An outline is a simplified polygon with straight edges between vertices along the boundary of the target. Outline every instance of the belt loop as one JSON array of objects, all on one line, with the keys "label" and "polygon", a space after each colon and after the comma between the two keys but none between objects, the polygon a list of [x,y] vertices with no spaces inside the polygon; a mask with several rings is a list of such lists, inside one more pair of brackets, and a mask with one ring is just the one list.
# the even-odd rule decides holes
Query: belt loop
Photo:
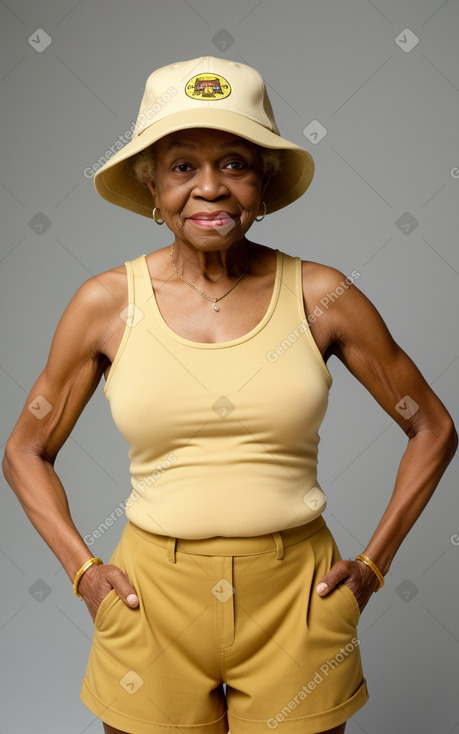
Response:
[{"label": "belt loop", "polygon": [[173,537],[168,537],[167,540],[167,556],[169,561],[173,563],[176,563],[176,554],[175,556],[176,548],[176,541],[177,539]]},{"label": "belt loop", "polygon": [[282,560],[284,555],[284,552],[282,538],[280,532],[277,531],[273,533],[273,537],[275,542],[277,551],[276,555],[276,559],[278,560]]}]

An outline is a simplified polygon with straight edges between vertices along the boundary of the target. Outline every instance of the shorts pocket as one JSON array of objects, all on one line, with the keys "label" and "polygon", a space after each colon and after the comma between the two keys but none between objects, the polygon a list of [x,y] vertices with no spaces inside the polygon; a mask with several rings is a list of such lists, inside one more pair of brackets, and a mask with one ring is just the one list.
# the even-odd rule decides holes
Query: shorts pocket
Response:
[{"label": "shorts pocket", "polygon": [[107,615],[111,610],[118,602],[122,602],[117,593],[115,589],[111,589],[107,595],[102,601],[97,611],[96,616],[94,622],[96,629],[100,630],[105,619]]},{"label": "shorts pocket", "polygon": [[351,610],[353,614],[355,624],[357,624],[360,618],[361,613],[357,599],[349,587],[345,583],[341,583],[337,588],[337,590],[341,595],[344,599],[347,605]]}]

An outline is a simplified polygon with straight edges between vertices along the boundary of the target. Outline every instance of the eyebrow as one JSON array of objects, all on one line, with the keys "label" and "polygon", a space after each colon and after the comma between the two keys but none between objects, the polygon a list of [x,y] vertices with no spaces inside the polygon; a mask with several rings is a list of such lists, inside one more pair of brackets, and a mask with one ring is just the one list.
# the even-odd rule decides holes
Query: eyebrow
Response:
[{"label": "eyebrow", "polygon": [[[174,141],[169,144],[167,148],[168,153],[175,150],[186,149],[191,148],[196,150],[200,146],[193,143],[180,143]],[[221,143],[215,147],[222,150],[232,149],[236,147],[247,149],[248,145],[243,141],[236,141],[232,142]]]}]

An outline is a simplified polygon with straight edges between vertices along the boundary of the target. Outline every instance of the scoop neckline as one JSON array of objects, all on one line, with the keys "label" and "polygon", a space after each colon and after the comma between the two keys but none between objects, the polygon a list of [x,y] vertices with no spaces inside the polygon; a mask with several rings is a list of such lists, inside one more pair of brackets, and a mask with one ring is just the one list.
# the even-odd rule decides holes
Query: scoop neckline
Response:
[{"label": "scoop neckline", "polygon": [[276,248],[276,269],[273,289],[268,307],[264,315],[255,327],[245,334],[233,340],[221,342],[201,342],[190,340],[176,333],[167,323],[162,315],[157,302],[145,254],[141,255],[141,261],[149,297],[148,299],[159,323],[165,332],[176,341],[186,346],[203,349],[218,349],[236,346],[248,341],[261,331],[271,319],[277,303],[280,290],[282,271],[282,253]]}]

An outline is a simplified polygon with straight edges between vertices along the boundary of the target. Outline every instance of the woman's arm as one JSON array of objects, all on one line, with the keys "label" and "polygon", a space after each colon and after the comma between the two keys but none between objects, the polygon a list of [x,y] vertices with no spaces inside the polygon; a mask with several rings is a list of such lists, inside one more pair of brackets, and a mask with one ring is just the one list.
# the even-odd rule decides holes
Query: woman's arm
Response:
[{"label": "woman's arm", "polygon": [[[14,491],[33,525],[60,561],[72,582],[78,569],[93,555],[84,542],[72,520],[65,491],[54,469],[54,464],[58,452],[70,434],[82,411],[94,392],[104,371],[111,364],[102,351],[102,343],[110,324],[110,310],[113,314],[114,295],[104,286],[104,276],[99,276],[85,281],[67,307],[56,329],[46,366],[32,388],[18,420],[6,445],[2,467],[6,479]],[[135,591],[123,573],[113,566],[92,566],[81,578],[80,590],[93,616],[101,600],[113,586],[124,599]]]},{"label": "woman's arm", "polygon": [[[426,382],[413,362],[394,341],[377,310],[363,293],[352,284],[333,303],[329,302],[321,317],[320,333],[323,339],[325,334],[329,344],[326,354],[335,354],[349,370],[367,389],[382,407],[400,426],[408,436],[408,444],[401,460],[392,495],[380,522],[366,547],[361,552],[372,560],[384,575],[388,571],[397,550],[427,504],[457,448],[457,435],[451,418],[445,407]],[[375,577],[372,571],[361,562],[341,561],[333,567],[321,582],[328,586],[317,593],[324,595],[343,580],[350,586],[363,608],[374,588]],[[333,292],[345,275],[327,267],[320,289],[327,293]]]}]

